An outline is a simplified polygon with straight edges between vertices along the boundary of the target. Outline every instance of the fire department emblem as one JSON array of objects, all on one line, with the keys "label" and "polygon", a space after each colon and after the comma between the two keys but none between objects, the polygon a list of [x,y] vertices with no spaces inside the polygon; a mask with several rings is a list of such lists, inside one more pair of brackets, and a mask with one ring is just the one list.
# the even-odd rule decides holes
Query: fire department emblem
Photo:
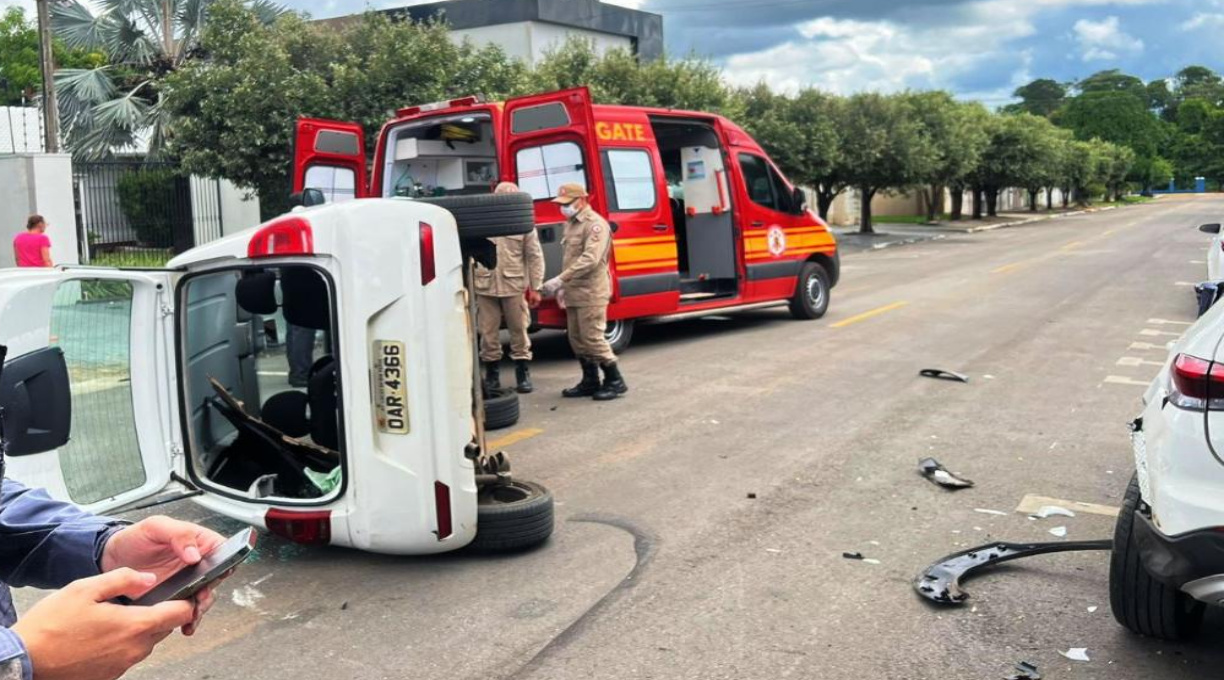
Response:
[{"label": "fire department emblem", "polygon": [[769,252],[775,257],[779,257],[783,255],[787,248],[786,235],[782,228],[778,226],[774,226],[769,229],[767,239]]}]

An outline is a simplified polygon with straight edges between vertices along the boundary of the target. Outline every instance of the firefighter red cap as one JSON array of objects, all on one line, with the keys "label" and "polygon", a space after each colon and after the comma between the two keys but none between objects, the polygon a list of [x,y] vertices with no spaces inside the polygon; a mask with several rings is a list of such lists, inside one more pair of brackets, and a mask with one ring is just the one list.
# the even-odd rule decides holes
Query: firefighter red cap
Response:
[{"label": "firefighter red cap", "polygon": [[581,198],[589,198],[587,190],[581,185],[571,183],[562,185],[559,189],[557,198],[553,199],[553,203],[567,205]]}]

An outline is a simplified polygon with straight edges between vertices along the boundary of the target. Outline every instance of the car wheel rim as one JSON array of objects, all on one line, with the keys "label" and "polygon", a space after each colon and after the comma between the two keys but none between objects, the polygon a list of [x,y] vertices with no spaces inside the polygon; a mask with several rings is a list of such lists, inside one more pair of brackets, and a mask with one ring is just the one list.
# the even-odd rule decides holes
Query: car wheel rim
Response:
[{"label": "car wheel rim", "polygon": [[505,505],[519,503],[529,500],[535,496],[534,490],[529,487],[514,483],[491,486],[482,489],[478,497],[478,504],[483,505]]},{"label": "car wheel rim", "polygon": [[615,321],[608,324],[605,334],[605,338],[609,344],[614,345],[621,339],[624,329],[623,321]]},{"label": "car wheel rim", "polygon": [[823,304],[825,293],[822,282],[819,276],[813,274],[808,277],[805,288],[807,300],[810,306],[815,309],[819,309]]}]

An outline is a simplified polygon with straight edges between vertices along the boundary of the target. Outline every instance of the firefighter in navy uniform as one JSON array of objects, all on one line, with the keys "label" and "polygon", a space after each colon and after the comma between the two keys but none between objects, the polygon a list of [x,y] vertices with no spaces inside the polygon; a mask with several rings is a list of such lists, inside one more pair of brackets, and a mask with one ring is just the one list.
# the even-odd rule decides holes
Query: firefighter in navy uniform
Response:
[{"label": "firefighter in navy uniform", "polygon": [[[613,400],[625,394],[628,388],[619,370],[617,359],[606,338],[607,308],[611,295],[611,282],[609,266],[612,244],[612,235],[608,222],[590,207],[588,190],[577,184],[561,185],[556,200],[567,219],[562,239],[563,253],[563,270],[561,274],[545,283],[542,292],[546,298],[559,294],[567,313],[567,327],[570,344],[581,364],[583,377],[579,384],[562,392],[566,398],[592,397],[600,401]],[[602,384],[599,377],[601,368],[604,374]]]}]

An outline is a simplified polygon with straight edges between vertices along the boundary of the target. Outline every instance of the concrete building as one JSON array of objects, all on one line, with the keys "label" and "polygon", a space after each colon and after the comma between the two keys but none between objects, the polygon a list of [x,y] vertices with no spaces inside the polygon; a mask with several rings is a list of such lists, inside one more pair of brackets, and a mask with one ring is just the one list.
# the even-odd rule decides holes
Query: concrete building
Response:
[{"label": "concrete building", "polygon": [[[451,0],[383,10],[388,15],[414,21],[443,20],[449,25],[455,41],[470,40],[476,45],[497,44],[510,56],[533,65],[548,52],[560,46],[570,37],[586,38],[602,53],[615,48],[625,49],[645,59],[662,57],[664,46],[662,15],[606,4],[597,0]],[[347,17],[331,21],[346,21]]]}]

